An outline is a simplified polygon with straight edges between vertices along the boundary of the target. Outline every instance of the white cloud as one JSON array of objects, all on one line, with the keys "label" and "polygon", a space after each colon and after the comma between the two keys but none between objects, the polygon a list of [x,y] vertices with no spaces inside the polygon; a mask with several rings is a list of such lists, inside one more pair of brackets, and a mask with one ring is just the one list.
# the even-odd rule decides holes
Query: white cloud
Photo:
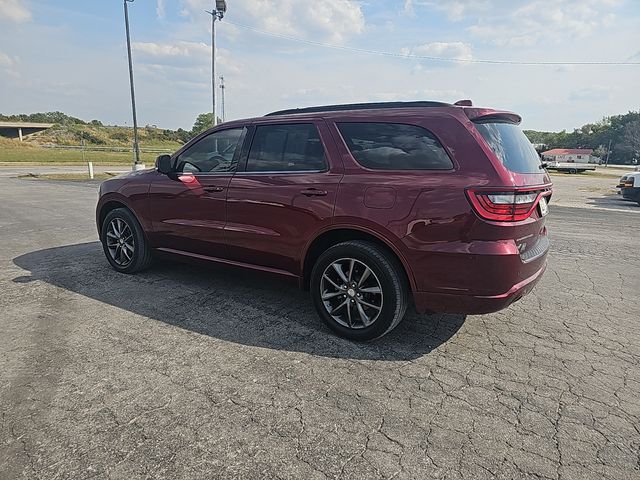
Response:
[{"label": "white cloud", "polygon": [[[144,66],[146,72],[177,79],[188,76],[205,80],[209,78],[210,72],[211,46],[203,43],[180,41],[173,43],[138,42],[132,43],[132,48],[135,54],[136,63]],[[240,73],[244,65],[233,57],[227,49],[216,48],[216,61],[219,74],[227,75]]]},{"label": "white cloud", "polygon": [[410,56],[414,55],[447,59],[454,59],[462,62],[471,60],[473,59],[472,48],[469,44],[461,42],[432,42],[415,46],[411,48],[404,47],[400,51],[402,55]]},{"label": "white cloud", "polygon": [[546,42],[557,44],[567,40],[584,38],[599,34],[603,28],[609,28],[615,25],[618,17],[613,11],[625,2],[621,0],[538,0],[523,2],[508,0],[457,0],[444,2],[428,0],[414,0],[410,2],[412,10],[428,9],[445,14],[450,21],[458,22],[464,20],[474,22],[467,29],[468,33],[478,39],[495,46],[526,47]]},{"label": "white cloud", "polygon": [[469,6],[463,3],[459,2],[445,2],[444,7],[446,10],[450,19],[456,21],[462,19],[463,17],[469,9]]},{"label": "white cloud", "polygon": [[156,14],[158,19],[165,19],[166,10],[165,7],[165,0],[156,0]]},{"label": "white cloud", "polygon": [[25,22],[31,20],[32,16],[30,9],[27,6],[25,1],[21,0],[0,0],[0,21],[5,20],[18,23]]},{"label": "white cloud", "polygon": [[201,57],[211,52],[211,47],[203,43],[189,42],[181,41],[172,44],[166,43],[144,42],[133,42],[132,47],[134,51],[139,52],[148,56],[158,58],[165,58],[176,57],[183,58],[188,57],[193,58]]},{"label": "white cloud", "polygon": [[476,23],[468,28],[468,32],[477,38],[497,46],[520,47],[531,46],[546,42],[556,44],[569,40],[579,39],[601,34],[602,28],[610,28],[615,24],[616,16],[611,10],[616,8],[620,4],[615,0],[569,0],[562,2],[554,0],[537,0],[523,5],[516,2],[503,3],[502,0],[493,0],[494,7],[478,14]]},{"label": "white cloud", "polygon": [[405,0],[405,1],[401,10],[401,13],[405,15],[411,16],[415,16],[415,10],[414,1],[412,0]]},{"label": "white cloud", "polygon": [[20,73],[18,69],[18,57],[12,57],[7,54],[3,52],[0,52],[0,71],[11,77],[16,79],[20,77]]},{"label": "white cloud", "polygon": [[444,13],[450,21],[459,21],[468,16],[475,15],[499,6],[500,5],[492,5],[501,1],[479,0],[449,1],[414,0],[413,4],[429,8]]},{"label": "white cloud", "polygon": [[[352,0],[324,0],[310,4],[309,0],[236,0],[230,3],[227,15],[230,20],[238,19],[239,23],[248,24],[273,33],[297,36],[338,43],[343,43],[351,37],[361,34],[365,27],[365,19],[359,2]],[[210,8],[211,0],[183,0],[183,12],[195,19],[201,19],[203,9]]]}]

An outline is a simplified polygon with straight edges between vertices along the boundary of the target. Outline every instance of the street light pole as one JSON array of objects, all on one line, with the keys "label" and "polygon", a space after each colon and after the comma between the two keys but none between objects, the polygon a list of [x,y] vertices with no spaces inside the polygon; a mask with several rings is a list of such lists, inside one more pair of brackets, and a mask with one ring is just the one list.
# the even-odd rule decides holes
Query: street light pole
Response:
[{"label": "street light pole", "polygon": [[217,123],[216,112],[216,99],[215,76],[215,22],[217,15],[216,13],[211,13],[211,26],[212,58],[211,63],[212,93],[212,126],[215,127]]},{"label": "street light pole", "polygon": [[133,169],[137,170],[143,167],[140,161],[139,141],[138,137],[137,120],[135,98],[134,83],[132,61],[130,36],[128,12],[128,2],[132,2],[135,0],[124,0],[124,7],[125,21],[127,45],[128,61],[130,84],[133,120],[134,138],[134,162]]},{"label": "street light pole", "polygon": [[211,61],[211,72],[212,94],[212,126],[216,126],[217,122],[216,109],[216,87],[215,64],[215,20],[222,20],[227,9],[226,0],[214,0],[214,7],[212,11],[204,11],[211,15],[211,42],[212,46]]},{"label": "street light pole", "polygon": [[220,77],[221,103],[221,118],[222,122],[225,122],[225,88],[224,77],[222,74]]}]

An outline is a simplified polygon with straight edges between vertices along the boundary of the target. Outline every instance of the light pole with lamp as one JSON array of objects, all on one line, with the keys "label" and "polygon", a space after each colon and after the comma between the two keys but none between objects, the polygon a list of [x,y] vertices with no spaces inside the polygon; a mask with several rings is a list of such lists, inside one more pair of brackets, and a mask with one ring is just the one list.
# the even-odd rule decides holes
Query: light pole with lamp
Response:
[{"label": "light pole with lamp", "polygon": [[215,20],[222,20],[226,12],[227,8],[226,0],[215,0],[214,9],[213,11],[204,11],[211,15],[211,24],[212,60],[211,62],[212,66],[211,70],[212,94],[212,126],[216,126],[217,122],[216,113],[216,88],[215,65]]},{"label": "light pole with lamp", "polygon": [[130,36],[128,12],[128,3],[135,0],[124,0],[124,6],[125,22],[127,46],[129,72],[131,96],[133,120],[134,138],[134,159],[133,170],[140,170],[146,168],[140,161],[139,141],[138,137],[137,120],[135,98],[133,72]]}]

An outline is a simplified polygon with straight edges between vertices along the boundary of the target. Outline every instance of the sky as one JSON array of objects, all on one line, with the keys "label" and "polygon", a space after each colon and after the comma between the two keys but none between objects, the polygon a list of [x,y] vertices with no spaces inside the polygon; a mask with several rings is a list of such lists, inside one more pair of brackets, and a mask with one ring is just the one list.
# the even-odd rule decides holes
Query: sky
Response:
[{"label": "sky", "polygon": [[[640,65],[524,65],[474,63],[481,60],[528,62],[640,62],[640,0],[476,0],[460,1],[400,0],[228,0],[228,13],[216,27],[217,72],[225,76],[225,110],[227,120],[260,115],[280,109],[323,104],[403,100],[473,101],[474,105],[510,110],[521,114],[524,128],[549,131],[570,130],[606,116],[640,109]],[[11,114],[59,110],[86,120],[97,119],[109,124],[132,125],[122,0],[0,0],[0,113]],[[213,0],[135,0],[129,7],[139,125],[190,129],[197,115],[211,110],[211,43],[210,16],[203,11],[211,8]],[[451,61],[420,59],[415,56],[455,59]],[[374,55],[357,49],[384,53]]]}]

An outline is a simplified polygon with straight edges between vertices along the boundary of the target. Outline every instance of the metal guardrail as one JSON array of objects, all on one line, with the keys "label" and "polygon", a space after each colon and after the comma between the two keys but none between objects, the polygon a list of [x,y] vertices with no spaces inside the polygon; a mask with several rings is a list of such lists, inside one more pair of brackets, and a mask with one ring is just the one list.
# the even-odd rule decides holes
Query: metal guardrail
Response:
[{"label": "metal guardrail", "polygon": [[[72,145],[65,145],[43,144],[39,146],[43,148],[74,150],[95,151],[118,152],[128,152],[133,153],[133,147],[109,146],[92,146]],[[143,148],[139,148],[141,153],[173,153],[175,149],[144,148]]]}]

